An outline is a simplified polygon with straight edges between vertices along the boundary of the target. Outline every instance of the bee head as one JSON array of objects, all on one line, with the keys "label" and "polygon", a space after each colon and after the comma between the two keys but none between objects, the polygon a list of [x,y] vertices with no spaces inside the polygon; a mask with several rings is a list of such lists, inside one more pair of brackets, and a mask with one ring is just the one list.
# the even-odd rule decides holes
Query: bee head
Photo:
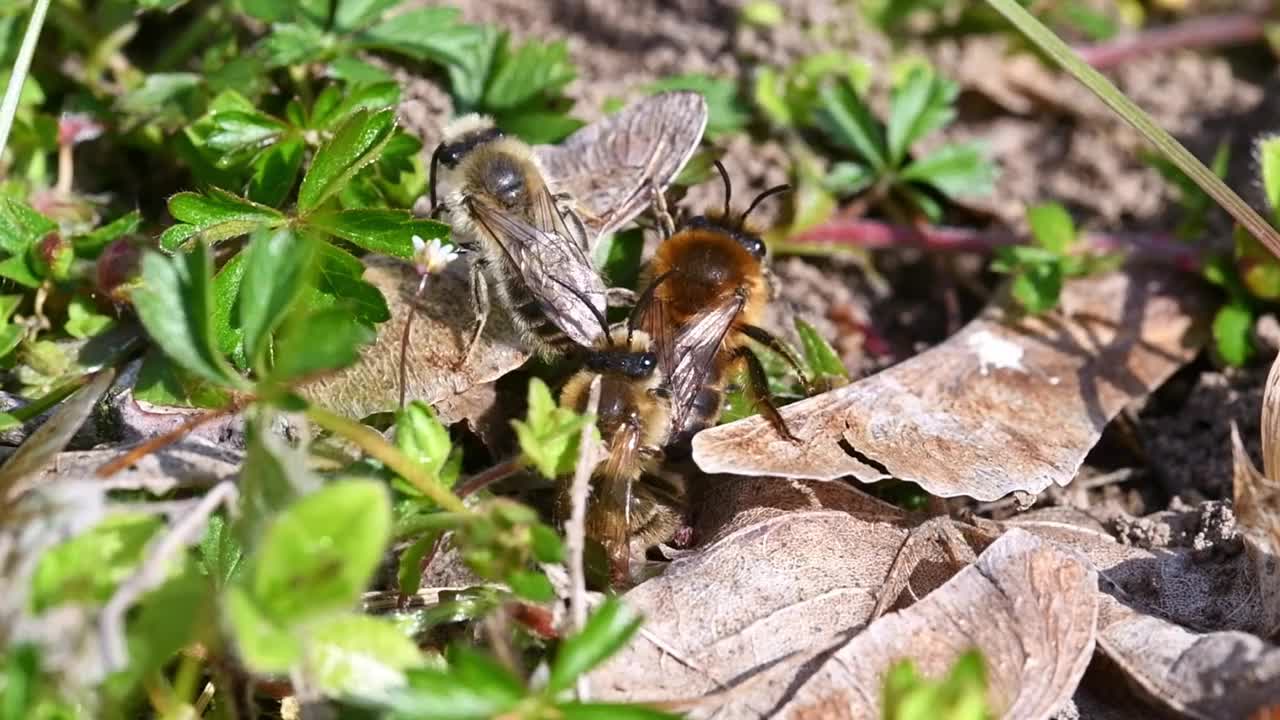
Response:
[{"label": "bee head", "polygon": [[589,370],[599,374],[619,375],[633,379],[642,379],[651,375],[657,367],[657,358],[656,353],[649,351],[642,351],[638,352],[627,349],[610,349],[594,351],[586,356],[584,364]]},{"label": "bee head", "polygon": [[728,235],[751,255],[757,259],[764,259],[766,252],[766,245],[758,234],[737,224],[732,224],[724,218],[700,215],[690,218],[681,224],[681,230],[701,230]]},{"label": "bee head", "polygon": [[457,119],[444,129],[442,142],[438,145],[432,155],[429,172],[429,183],[431,191],[431,206],[434,211],[438,204],[438,167],[441,165],[450,170],[456,169],[463,159],[477,147],[502,138],[504,134],[487,118],[479,115],[471,114]]}]

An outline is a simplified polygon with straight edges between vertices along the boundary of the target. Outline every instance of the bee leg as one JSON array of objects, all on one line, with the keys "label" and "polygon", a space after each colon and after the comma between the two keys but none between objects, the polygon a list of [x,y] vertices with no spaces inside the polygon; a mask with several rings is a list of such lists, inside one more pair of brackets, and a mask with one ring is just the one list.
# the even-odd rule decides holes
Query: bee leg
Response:
[{"label": "bee leg", "polygon": [[733,354],[733,360],[744,362],[747,369],[749,381],[749,390],[754,397],[756,406],[782,437],[793,443],[800,443],[799,439],[791,433],[773,401],[769,392],[767,375],[758,357],[748,347],[738,347]]},{"label": "bee leg", "polygon": [[484,329],[490,310],[487,280],[484,274],[482,261],[478,260],[472,263],[470,274],[470,281],[472,296],[476,314],[471,331],[469,340],[464,351],[463,356],[457,367],[463,367],[467,365]]},{"label": "bee leg", "polygon": [[763,328],[746,324],[738,326],[738,330],[751,339],[768,348],[783,358],[792,368],[808,391],[812,391],[811,382],[796,356],[790,348],[776,336]]},{"label": "bee leg", "polygon": [[628,288],[618,287],[606,289],[606,302],[608,307],[634,307],[638,298],[637,294]]},{"label": "bee leg", "polygon": [[663,240],[669,238],[675,234],[675,221],[668,209],[664,193],[650,181],[649,186],[653,197],[652,210]]}]

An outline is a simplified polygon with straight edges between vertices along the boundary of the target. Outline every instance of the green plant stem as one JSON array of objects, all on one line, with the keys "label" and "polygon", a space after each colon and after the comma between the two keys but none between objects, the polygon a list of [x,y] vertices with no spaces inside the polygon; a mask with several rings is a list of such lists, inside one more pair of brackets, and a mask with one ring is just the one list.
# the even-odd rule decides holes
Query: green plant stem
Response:
[{"label": "green plant stem", "polygon": [[50,0],[36,0],[29,23],[24,35],[0,109],[0,155],[5,150],[17,109],[22,89],[29,71],[37,42],[50,4]]},{"label": "green plant stem", "polygon": [[470,512],[459,498],[446,488],[436,483],[394,446],[389,443],[378,433],[369,427],[315,405],[310,405],[306,412],[307,418],[321,427],[341,436],[354,443],[371,456],[380,461],[405,479],[444,510],[465,515]]},{"label": "green plant stem", "polygon": [[1280,257],[1280,234],[1218,177],[1102,75],[1087,64],[1058,37],[1013,0],[985,0],[1007,19],[1042,51],[1083,84],[1144,137],[1209,195],[1238,222],[1266,246],[1276,257]]}]

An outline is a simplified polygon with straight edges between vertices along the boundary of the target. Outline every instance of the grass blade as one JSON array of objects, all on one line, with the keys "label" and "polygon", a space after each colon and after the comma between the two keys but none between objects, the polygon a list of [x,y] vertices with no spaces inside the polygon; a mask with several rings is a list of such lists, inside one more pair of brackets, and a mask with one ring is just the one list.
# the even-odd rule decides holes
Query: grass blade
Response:
[{"label": "grass blade", "polygon": [[37,0],[34,4],[32,14],[15,62],[2,104],[0,104],[0,155],[7,146],[7,141],[17,110],[22,88],[25,82],[44,21],[51,0]]},{"label": "grass blade", "polygon": [[1085,63],[1057,36],[1013,0],[985,0],[1000,13],[1041,50],[1096,95],[1110,108],[1140,133],[1155,147],[1198,185],[1238,222],[1266,246],[1275,256],[1280,257],[1280,234],[1219,178],[1100,73]]}]

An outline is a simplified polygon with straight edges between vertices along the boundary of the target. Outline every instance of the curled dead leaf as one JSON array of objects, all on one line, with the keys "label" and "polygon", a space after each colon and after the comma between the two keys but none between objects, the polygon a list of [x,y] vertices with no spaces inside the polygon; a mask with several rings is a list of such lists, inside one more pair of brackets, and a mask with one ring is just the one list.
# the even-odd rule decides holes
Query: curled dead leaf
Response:
[{"label": "curled dead leaf", "polygon": [[1203,340],[1209,304],[1199,281],[1165,268],[1135,265],[1119,271],[1078,279],[1064,287],[1060,309],[1040,317],[1021,317],[996,303],[946,342],[869,378],[782,408],[782,414],[799,444],[780,438],[766,420],[757,416],[707,430],[693,439],[693,459],[704,472],[825,479],[851,475],[866,483],[892,477],[916,482],[932,495],[992,500],[1015,491],[1038,493],[1052,484],[1068,483],[1110,419],[1132,400],[1144,396],[1195,355]]},{"label": "curled dead leaf", "polygon": [[945,673],[959,656],[974,646],[981,650],[988,672],[988,704],[995,717],[1020,719],[1047,718],[1071,697],[1093,654],[1097,611],[1096,574],[1070,554],[1021,530],[1010,530],[982,553],[975,565],[965,569],[933,593],[906,610],[883,617],[828,656],[780,710],[779,717],[880,718],[883,678],[893,663],[909,657],[924,676],[938,677]]}]

